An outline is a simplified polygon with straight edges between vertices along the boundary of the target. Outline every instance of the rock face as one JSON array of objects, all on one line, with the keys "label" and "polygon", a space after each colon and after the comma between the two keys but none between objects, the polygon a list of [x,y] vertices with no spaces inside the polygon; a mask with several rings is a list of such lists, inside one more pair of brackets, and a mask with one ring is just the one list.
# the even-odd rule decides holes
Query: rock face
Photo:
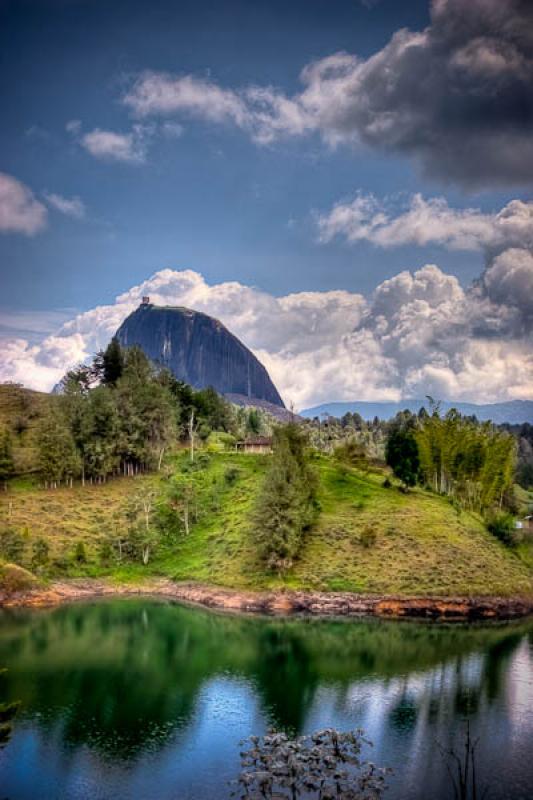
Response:
[{"label": "rock face", "polygon": [[264,367],[247,347],[241,342],[219,321],[203,313],[181,307],[161,307],[148,303],[144,303],[125,319],[115,335],[123,347],[138,345],[152,361],[169,369],[176,378],[199,389],[211,386],[222,395],[234,394],[246,398],[252,405],[254,400],[264,401],[284,409],[284,403]]}]

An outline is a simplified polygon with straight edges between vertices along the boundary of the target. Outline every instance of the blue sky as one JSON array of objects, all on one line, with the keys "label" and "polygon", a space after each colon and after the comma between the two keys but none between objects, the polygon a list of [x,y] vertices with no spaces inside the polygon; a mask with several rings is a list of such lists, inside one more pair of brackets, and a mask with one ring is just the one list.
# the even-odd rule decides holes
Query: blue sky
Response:
[{"label": "blue sky", "polygon": [[[278,298],[296,292],[343,290],[370,298],[376,287],[407,269],[414,273],[428,263],[455,277],[466,291],[502,250],[501,236],[485,232],[494,216],[514,199],[530,207],[532,169],[516,163],[522,147],[527,165],[532,111],[523,95],[524,69],[531,69],[531,41],[505,29],[503,20],[530,14],[519,0],[502,0],[502,17],[494,0],[473,0],[473,16],[456,0],[442,0],[432,19],[428,1],[373,0],[212,0],[205,2],[153,0],[1,0],[0,5],[0,89],[3,111],[0,133],[0,172],[7,176],[4,224],[0,213],[1,312],[4,329],[34,342],[74,313],[107,303],[163,268],[200,272],[209,286],[234,280]],[[451,209],[453,232],[403,236],[380,229],[379,214],[401,221],[415,194],[444,203],[444,215]],[[389,53],[391,38],[404,28],[411,33],[432,30],[433,42],[409,39],[409,46],[424,50],[422,65],[411,68],[403,49]],[[500,113],[474,99],[496,76],[501,75]],[[302,77],[301,72],[336,57],[334,81]],[[13,192],[26,191],[30,222],[13,221]],[[372,201],[363,212],[373,231],[354,224],[352,203],[357,197]],[[449,47],[450,78],[440,80],[438,40]],[[467,209],[470,243],[459,240],[460,210]],[[383,81],[388,63],[398,79],[393,96]],[[348,210],[340,223],[328,217],[338,205]],[[343,112],[330,108],[332,94],[339,90]],[[250,95],[257,88],[270,93],[268,101]],[[476,21],[474,5],[486,11],[486,21]],[[458,69],[469,74],[450,89]],[[171,92],[170,105],[161,106],[161,92]],[[442,225],[443,205],[430,222]],[[418,88],[428,83],[425,99],[417,99]],[[514,232],[511,243],[529,248]],[[288,103],[287,117],[277,104]]]}]

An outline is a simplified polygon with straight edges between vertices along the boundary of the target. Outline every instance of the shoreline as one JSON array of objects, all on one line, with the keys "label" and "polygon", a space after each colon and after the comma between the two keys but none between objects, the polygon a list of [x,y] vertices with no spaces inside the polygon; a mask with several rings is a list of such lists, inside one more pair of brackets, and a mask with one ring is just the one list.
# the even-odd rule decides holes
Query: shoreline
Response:
[{"label": "shoreline", "polygon": [[7,595],[0,595],[0,608],[46,608],[73,602],[109,597],[134,596],[160,597],[192,605],[236,613],[256,613],[273,616],[355,617],[372,616],[391,619],[419,619],[451,621],[510,620],[533,614],[533,597],[464,597],[363,595],[347,592],[326,592],[295,590],[257,591],[233,589],[189,582],[177,583],[167,579],[160,579],[141,584],[116,584],[96,579],[72,579]]}]

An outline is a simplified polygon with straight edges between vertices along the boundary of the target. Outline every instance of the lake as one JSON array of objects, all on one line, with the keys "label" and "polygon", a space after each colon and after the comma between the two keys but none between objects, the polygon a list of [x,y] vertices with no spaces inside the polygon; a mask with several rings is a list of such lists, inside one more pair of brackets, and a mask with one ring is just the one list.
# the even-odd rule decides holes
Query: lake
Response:
[{"label": "lake", "polygon": [[490,784],[489,800],[533,798],[533,621],[477,626],[358,620],[271,619],[231,616],[149,599],[130,598],[69,605],[50,610],[4,610],[0,612],[0,664],[9,670],[0,680],[0,699],[22,702],[10,741],[0,753],[0,797],[12,800],[180,800],[230,797],[228,782],[239,773],[239,740],[272,727],[306,733],[329,725],[344,729],[362,727],[375,745],[369,754],[374,762],[395,769],[385,796],[391,800],[443,800],[454,796],[440,749],[461,743],[468,718],[473,735],[479,738],[477,762],[482,784]]}]

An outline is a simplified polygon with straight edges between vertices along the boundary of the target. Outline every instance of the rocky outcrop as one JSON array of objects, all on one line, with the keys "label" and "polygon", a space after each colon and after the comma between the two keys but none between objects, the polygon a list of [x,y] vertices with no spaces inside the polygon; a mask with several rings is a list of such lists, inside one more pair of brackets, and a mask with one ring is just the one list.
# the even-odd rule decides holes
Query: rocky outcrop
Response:
[{"label": "rocky outcrop", "polygon": [[247,347],[219,321],[203,313],[180,307],[161,307],[145,302],[125,319],[115,335],[123,347],[138,345],[152,361],[167,368],[180,380],[198,389],[211,386],[223,395],[238,395],[245,398],[252,404],[254,400],[263,401],[284,409],[283,401],[264,367]]},{"label": "rocky outcrop", "polygon": [[157,596],[177,601],[233,612],[251,612],[271,615],[358,616],[374,615],[385,618],[414,618],[441,621],[503,620],[517,618],[533,613],[533,597],[401,597],[357,594],[346,592],[316,592],[294,591],[258,592],[223,588],[191,583],[178,583],[163,579],[140,585],[118,585],[92,579],[80,579],[53,584],[49,587],[0,596],[0,606],[46,607],[72,601],[119,595],[136,595]]}]

